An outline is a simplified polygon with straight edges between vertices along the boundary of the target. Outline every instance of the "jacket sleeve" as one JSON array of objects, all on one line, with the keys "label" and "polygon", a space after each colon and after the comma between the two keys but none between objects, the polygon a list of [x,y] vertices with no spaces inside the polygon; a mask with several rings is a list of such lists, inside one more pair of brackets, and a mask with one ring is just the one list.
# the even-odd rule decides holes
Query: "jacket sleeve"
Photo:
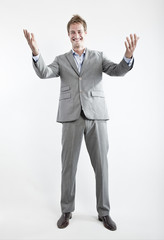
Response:
[{"label": "jacket sleeve", "polygon": [[56,77],[59,77],[60,76],[58,60],[57,61],[57,56],[55,59],[52,63],[53,64],[47,65],[46,65],[41,55],[41,53],[38,60],[36,63],[33,59],[33,67],[36,73],[39,77],[39,78],[44,79]]},{"label": "jacket sleeve", "polygon": [[103,52],[102,54],[102,66],[103,72],[111,76],[123,76],[129,71],[133,68],[134,60],[133,61],[131,66],[128,66],[128,65],[124,59],[122,59],[122,61],[118,64],[112,62],[105,57],[103,56]]}]

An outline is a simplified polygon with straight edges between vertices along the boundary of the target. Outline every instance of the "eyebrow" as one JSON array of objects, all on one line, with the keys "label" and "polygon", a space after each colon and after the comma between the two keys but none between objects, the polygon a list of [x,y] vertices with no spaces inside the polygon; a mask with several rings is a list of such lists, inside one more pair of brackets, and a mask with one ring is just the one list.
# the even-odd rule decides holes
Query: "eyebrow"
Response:
[{"label": "eyebrow", "polygon": [[[75,30],[70,30],[71,33],[77,31]],[[76,30],[79,32],[83,31],[80,29],[81,30]]]}]

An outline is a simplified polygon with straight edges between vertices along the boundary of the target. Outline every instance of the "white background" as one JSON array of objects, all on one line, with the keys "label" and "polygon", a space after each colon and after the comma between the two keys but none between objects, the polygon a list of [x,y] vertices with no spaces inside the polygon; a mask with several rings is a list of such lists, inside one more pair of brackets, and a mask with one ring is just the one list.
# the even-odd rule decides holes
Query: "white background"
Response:
[{"label": "white background", "polygon": [[[85,0],[81,1],[69,0],[41,0],[17,0],[13,1],[1,0],[0,5],[0,239],[26,239],[30,240],[51,239],[101,239],[151,240],[164,239],[163,223],[164,219],[164,180],[163,176],[164,166],[164,157],[163,138],[164,130],[163,123],[164,119],[163,76],[164,64],[163,60],[164,26],[164,2],[159,0],[100,0]],[[124,40],[131,33],[136,33],[141,37],[134,55],[135,60],[134,69],[124,77],[117,78],[104,75],[104,86],[110,117],[108,128],[110,145],[109,158],[109,187],[111,207],[111,216],[116,222],[119,229],[115,232],[107,231],[98,220],[95,203],[95,181],[93,172],[84,142],[82,146],[77,174],[76,210],[68,228],[61,230],[57,228],[56,223],[61,214],[60,209],[61,153],[61,124],[56,123],[56,118],[59,94],[60,79],[42,80],[37,77],[32,67],[31,52],[23,34],[24,28],[34,33],[44,60],[48,64],[54,60],[55,56],[65,53],[72,48],[67,35],[66,26],[73,14],[79,14],[88,22],[87,48],[103,51],[112,61],[119,62],[125,53]]]}]

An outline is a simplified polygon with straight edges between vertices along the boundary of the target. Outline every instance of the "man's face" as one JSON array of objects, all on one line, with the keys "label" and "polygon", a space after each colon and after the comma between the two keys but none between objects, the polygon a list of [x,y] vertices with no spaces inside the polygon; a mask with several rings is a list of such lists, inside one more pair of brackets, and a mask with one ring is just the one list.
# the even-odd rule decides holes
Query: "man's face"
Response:
[{"label": "man's face", "polygon": [[87,33],[88,32],[84,31],[84,28],[82,24],[80,23],[74,23],[76,24],[71,24],[70,27],[68,35],[72,44],[72,47],[75,51],[75,49],[79,49],[84,48],[84,43],[85,37]]}]

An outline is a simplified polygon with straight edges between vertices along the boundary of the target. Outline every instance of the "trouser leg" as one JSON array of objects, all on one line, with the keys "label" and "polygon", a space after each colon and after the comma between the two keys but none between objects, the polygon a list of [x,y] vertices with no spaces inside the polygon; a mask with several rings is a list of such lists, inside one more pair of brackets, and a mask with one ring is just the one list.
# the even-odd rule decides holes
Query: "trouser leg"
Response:
[{"label": "trouser leg", "polygon": [[87,129],[86,127],[85,138],[86,145],[89,153],[92,165],[95,172],[96,182],[96,190],[97,206],[97,210],[100,216],[105,216],[109,214],[110,206],[109,202],[108,189],[108,162],[107,155],[109,146],[108,144],[107,125],[106,121],[87,121],[86,119]]},{"label": "trouser leg", "polygon": [[61,194],[61,209],[63,213],[69,212],[73,212],[75,207],[75,179],[79,155],[81,144],[84,132],[84,120],[80,115],[80,117],[77,121],[71,122],[63,123],[62,134],[62,173]]}]

